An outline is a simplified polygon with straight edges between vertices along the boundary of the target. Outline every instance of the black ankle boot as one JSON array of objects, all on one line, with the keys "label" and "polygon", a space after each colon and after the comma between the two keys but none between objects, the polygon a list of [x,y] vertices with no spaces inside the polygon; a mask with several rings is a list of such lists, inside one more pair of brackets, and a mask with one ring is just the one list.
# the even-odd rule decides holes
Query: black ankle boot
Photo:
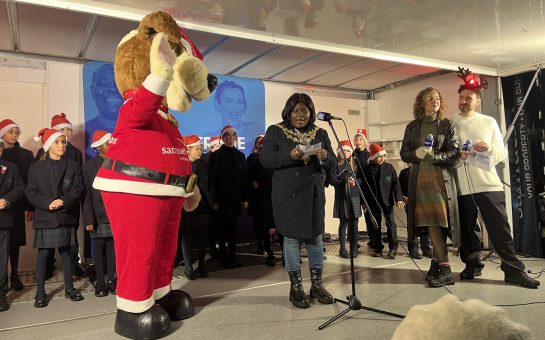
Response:
[{"label": "black ankle boot", "polygon": [[310,301],[307,295],[305,295],[303,288],[302,281],[301,270],[294,271],[288,272],[291,284],[289,296],[289,300],[293,303],[293,305],[299,308],[306,308],[310,307]]},{"label": "black ankle boot", "polygon": [[5,293],[0,293],[0,312],[2,312],[8,310],[10,306],[7,301],[7,298]]},{"label": "black ankle boot", "polygon": [[511,283],[520,285],[524,287],[529,288],[535,289],[539,287],[541,282],[528,276],[524,270],[520,270],[515,272],[509,273],[506,272],[505,275],[504,281],[508,283]]},{"label": "black ankle boot", "polygon": [[342,258],[350,258],[349,254],[346,248],[346,246],[345,248],[344,246],[340,248],[339,252],[339,256]]},{"label": "black ankle boot", "polygon": [[448,265],[439,265],[438,271],[436,276],[431,276],[428,282],[429,286],[432,287],[436,288],[437,287],[441,287],[445,285],[454,285],[454,281],[450,266]]},{"label": "black ankle boot", "polygon": [[167,336],[171,330],[171,322],[168,313],[159,305],[155,304],[151,308],[144,312],[140,313],[131,313],[118,309],[117,311],[114,329],[116,333],[122,336],[133,339],[157,339]]},{"label": "black ankle boot", "polygon": [[176,321],[180,320],[187,319],[195,315],[195,309],[190,295],[183,291],[179,290],[171,290],[170,292],[160,299],[155,301],[169,314],[171,321]]},{"label": "black ankle boot", "polygon": [[426,281],[429,281],[431,277],[437,276],[438,271],[439,267],[439,262],[436,260],[432,259],[430,265],[430,267],[426,275]]},{"label": "black ankle boot", "polygon": [[310,298],[317,298],[318,301],[323,304],[331,304],[335,301],[332,296],[324,287],[322,283],[322,269],[316,268],[310,268],[311,278],[311,283]]},{"label": "black ankle boot", "polygon": [[109,291],[112,295],[116,295],[116,286],[117,280],[115,279],[108,281],[107,286]]}]

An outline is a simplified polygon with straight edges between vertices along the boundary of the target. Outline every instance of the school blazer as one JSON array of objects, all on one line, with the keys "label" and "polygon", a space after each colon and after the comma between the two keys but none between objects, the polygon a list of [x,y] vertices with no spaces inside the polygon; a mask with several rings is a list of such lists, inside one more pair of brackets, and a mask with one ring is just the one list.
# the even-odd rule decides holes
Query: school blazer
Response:
[{"label": "school blazer", "polygon": [[[29,170],[27,186],[25,190],[25,194],[29,202],[35,206],[34,221],[33,225],[35,229],[48,228],[55,228],[62,225],[75,225],[79,223],[79,215],[80,203],[84,190],[84,183],[80,165],[75,161],[62,157],[59,170],[59,177],[55,178],[52,166],[49,159],[44,160],[33,164]],[[64,201],[64,206],[58,210],[52,211],[49,210],[49,203],[58,198]]]},{"label": "school blazer", "polygon": [[24,183],[15,164],[0,159],[0,199],[4,199],[8,202],[8,206],[4,209],[0,210],[0,229],[4,229],[13,228],[15,224],[15,212],[13,208],[23,199]]}]

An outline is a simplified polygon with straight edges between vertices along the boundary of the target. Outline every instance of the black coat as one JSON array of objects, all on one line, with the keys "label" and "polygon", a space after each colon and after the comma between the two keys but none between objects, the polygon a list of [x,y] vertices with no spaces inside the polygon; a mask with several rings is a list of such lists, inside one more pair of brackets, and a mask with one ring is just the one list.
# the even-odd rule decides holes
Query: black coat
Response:
[{"label": "black coat", "polygon": [[360,176],[363,176],[363,171],[362,173],[363,168],[368,162],[370,155],[369,151],[367,149],[361,150],[356,148],[354,151],[353,156],[355,156],[357,160],[356,163],[359,173],[360,171]]},{"label": "black coat", "polygon": [[[34,221],[33,225],[35,229],[46,228],[55,228],[62,225],[77,225],[79,221],[80,200],[84,190],[84,183],[80,165],[76,162],[62,157],[60,165],[59,178],[56,178],[51,164],[48,158],[33,164],[30,169],[28,177],[28,182],[25,192],[26,196],[30,203],[35,206]],[[64,203],[63,208],[53,211],[48,210],[50,203],[57,198],[62,199]]]},{"label": "black coat", "polygon": [[[327,132],[323,129],[319,128],[310,143],[315,144],[321,142],[322,148],[328,150],[328,158],[321,164],[316,156],[311,156],[306,165],[302,160],[292,160],[290,152],[298,143],[287,137],[281,126],[292,131],[287,122],[269,126],[266,133],[260,156],[260,160],[263,167],[274,171],[272,183],[272,201],[274,218],[277,229],[284,236],[297,239],[310,239],[323,233],[325,229],[325,189],[326,178],[337,162]],[[315,126],[311,124],[310,129]]]},{"label": "black coat", "polygon": [[[455,124],[447,119],[437,120],[438,134],[434,139],[433,148],[434,152],[433,156],[433,164],[440,167],[442,171],[448,199],[448,204],[449,224],[452,241],[455,247],[460,245],[460,234],[456,185],[453,167],[460,157],[458,137],[456,131]],[[407,216],[408,240],[413,240],[415,235],[414,224],[414,216],[417,179],[419,168],[419,162],[416,156],[416,150],[421,146],[420,137],[421,122],[414,120],[407,125],[405,131],[400,154],[403,161],[412,164],[409,175]]]},{"label": "black coat", "polygon": [[[27,184],[28,180],[27,178],[30,167],[34,161],[33,152],[20,146],[20,145],[17,141],[12,148],[4,148],[1,158],[16,165],[19,171],[19,173],[25,185]],[[14,207],[13,206],[15,218],[15,228],[13,228],[10,237],[10,246],[22,246],[26,245],[26,228],[25,211],[34,211],[34,207],[30,204],[24,195]]]},{"label": "black coat", "polygon": [[241,203],[248,201],[247,169],[245,154],[234,147],[229,147],[223,145],[210,156],[209,175],[209,187],[212,198],[212,205],[218,204],[218,212],[225,217],[237,217],[241,212]]},{"label": "black coat", "polygon": [[100,191],[92,187],[93,182],[103,162],[103,159],[97,153],[93,158],[87,161],[83,164],[82,171],[85,187],[85,196],[83,206],[83,211],[84,225],[94,225],[95,227],[99,224],[110,224]]},{"label": "black coat", "polygon": [[181,216],[189,215],[208,214],[211,210],[211,203],[213,199],[211,193],[209,189],[209,170],[208,165],[203,159],[199,159],[192,162],[192,173],[197,175],[198,179],[196,184],[199,188],[202,197],[197,208],[190,212],[184,212]]},{"label": "black coat", "polygon": [[[345,163],[341,164],[334,166],[330,174],[329,183],[335,187],[335,198],[333,210],[333,218],[357,218],[361,217],[361,205],[360,194],[357,186],[351,187],[349,190],[349,197],[351,204],[351,210],[348,216],[346,215],[345,204],[347,194],[346,183],[346,175],[349,170],[347,165]],[[357,168],[355,173],[357,182],[361,187],[362,183],[359,170]],[[347,176],[351,176],[349,172]]]},{"label": "black coat", "polygon": [[[372,163],[367,164],[363,169],[364,178],[371,188],[376,198],[382,206],[392,206],[397,201],[403,201],[403,196],[397,173],[392,164],[385,162],[379,166],[379,182],[377,183],[376,178],[373,173],[373,167]],[[363,190],[368,206],[376,206],[376,201],[372,194],[369,190]],[[380,192],[380,196],[376,194]]]},{"label": "black coat", "polygon": [[[248,210],[248,214],[256,218],[260,219],[264,226],[268,228],[274,228],[275,226],[273,214],[271,192],[272,194],[272,179],[274,171],[263,167],[259,159],[259,154],[253,153],[247,158],[250,187],[250,198]],[[252,182],[257,182],[257,188],[252,187]]]},{"label": "black coat", "polygon": [[407,167],[400,171],[399,176],[399,180],[402,193],[404,196],[408,197],[408,185],[409,179],[410,167]]},{"label": "black coat", "polygon": [[2,160],[0,160],[0,199],[4,199],[8,202],[8,206],[4,209],[0,210],[0,229],[8,229],[17,228],[21,227],[15,223],[15,215],[18,211],[14,210],[17,206],[24,198],[24,184],[22,178],[16,165],[12,163]]}]

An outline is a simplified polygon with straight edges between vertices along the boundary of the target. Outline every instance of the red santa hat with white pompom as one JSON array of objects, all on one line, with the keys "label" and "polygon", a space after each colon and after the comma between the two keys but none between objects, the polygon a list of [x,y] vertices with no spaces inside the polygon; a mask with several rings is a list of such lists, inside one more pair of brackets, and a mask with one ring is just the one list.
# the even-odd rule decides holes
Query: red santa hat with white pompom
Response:
[{"label": "red santa hat with white pompom", "polygon": [[93,141],[91,145],[92,148],[96,148],[106,143],[111,137],[111,133],[108,132],[103,130],[96,130],[93,135]]},{"label": "red santa hat with white pompom", "polygon": [[50,147],[53,143],[59,136],[63,136],[64,135],[60,132],[54,129],[42,128],[34,138],[35,141],[41,141],[43,150],[46,152],[48,151]]},{"label": "red santa hat with white pompom", "polygon": [[53,116],[51,120],[51,129],[60,130],[64,128],[68,128],[72,129],[72,125],[70,121],[66,118],[66,114],[65,113],[61,113]]},{"label": "red santa hat with white pompom", "polygon": [[15,127],[20,129],[18,125],[10,119],[5,119],[1,121],[0,122],[0,138],[1,138],[11,129]]}]

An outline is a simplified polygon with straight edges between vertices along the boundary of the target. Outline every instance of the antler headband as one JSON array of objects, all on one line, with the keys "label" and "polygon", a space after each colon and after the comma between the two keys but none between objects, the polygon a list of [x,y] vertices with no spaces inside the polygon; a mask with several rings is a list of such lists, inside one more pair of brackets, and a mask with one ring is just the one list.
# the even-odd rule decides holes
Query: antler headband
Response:
[{"label": "antler headband", "polygon": [[466,68],[458,67],[459,71],[457,74],[465,83],[460,85],[459,92],[464,89],[467,89],[479,94],[484,90],[488,88],[488,84],[485,79],[481,79],[481,83],[478,82],[474,74],[470,70]]}]

